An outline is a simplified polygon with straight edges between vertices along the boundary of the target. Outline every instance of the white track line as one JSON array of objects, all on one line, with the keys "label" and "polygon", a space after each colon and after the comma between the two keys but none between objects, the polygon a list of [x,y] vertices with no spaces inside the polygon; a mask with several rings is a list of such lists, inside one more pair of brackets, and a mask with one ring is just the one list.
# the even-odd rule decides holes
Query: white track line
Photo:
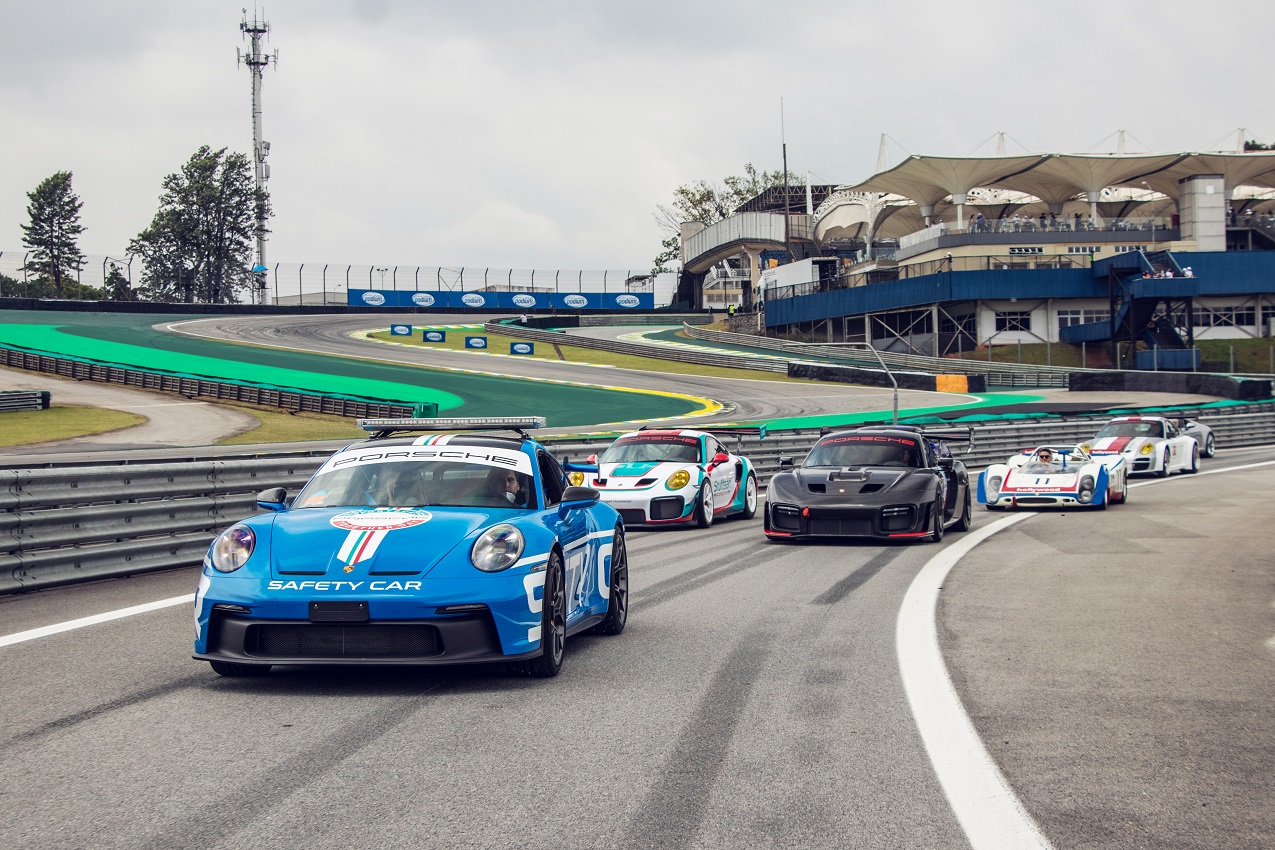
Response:
[{"label": "white track line", "polygon": [[60,633],[152,611],[183,604],[194,604],[195,594],[190,594],[151,602],[29,630],[0,637],[0,647],[7,646]]},{"label": "white track line", "polygon": [[[930,559],[913,581],[901,605],[896,623],[896,648],[902,681],[921,737],[944,792],[974,850],[1053,850],[1051,845],[1019,801],[979,737],[951,681],[940,650],[937,633],[937,606],[939,593],[951,569],[976,546],[988,538],[1037,513],[1027,512],[1006,517],[965,535]],[[1215,474],[1271,466],[1273,460],[1196,473]],[[1185,475],[1130,484],[1137,487],[1182,480]]]}]

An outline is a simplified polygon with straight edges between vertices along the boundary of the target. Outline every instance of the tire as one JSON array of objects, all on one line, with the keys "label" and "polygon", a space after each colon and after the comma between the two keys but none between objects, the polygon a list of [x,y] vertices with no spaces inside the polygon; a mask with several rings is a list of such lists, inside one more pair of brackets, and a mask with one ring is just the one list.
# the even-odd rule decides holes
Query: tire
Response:
[{"label": "tire", "polygon": [[256,677],[263,676],[269,673],[272,665],[256,665],[214,660],[210,660],[209,663],[213,671],[224,677]]},{"label": "tire", "polygon": [[710,480],[705,480],[700,489],[694,513],[694,521],[699,528],[707,528],[711,526],[714,518],[713,499]]},{"label": "tire", "polygon": [[968,486],[966,488],[964,502],[960,517],[957,523],[953,526],[953,530],[959,532],[967,532],[972,526],[972,502]]},{"label": "tire", "polygon": [[609,602],[607,612],[603,621],[592,629],[594,633],[602,635],[619,635],[624,629],[627,621],[629,596],[627,550],[622,530],[617,527],[614,539],[611,556],[611,573],[609,589]]},{"label": "tire", "polygon": [[1206,438],[1204,448],[1202,453],[1205,458],[1213,458],[1216,452],[1215,440],[1213,434],[1209,433]]},{"label": "tire", "polygon": [[542,654],[538,657],[515,663],[515,670],[529,676],[543,678],[556,676],[560,670],[565,653],[566,617],[566,598],[564,568],[561,555],[554,550],[546,567],[546,576],[542,600],[542,617],[541,636]]},{"label": "tire", "polygon": [[1168,450],[1166,447],[1162,460],[1162,468],[1156,472],[1156,476],[1163,478],[1170,476],[1170,470],[1169,466],[1170,462],[1170,455]]},{"label": "tire", "polygon": [[744,519],[750,519],[754,518],[757,510],[758,502],[758,488],[755,474],[749,472],[745,485],[744,510],[738,515]]},{"label": "tire", "polygon": [[936,501],[932,507],[932,526],[928,540],[934,543],[938,543],[942,541],[944,534],[943,515],[942,504]]},{"label": "tire", "polygon": [[1111,503],[1123,505],[1127,503],[1128,495],[1128,484],[1127,475],[1123,478],[1120,490],[1116,497],[1111,498]]},{"label": "tire", "polygon": [[1200,466],[1200,450],[1198,444],[1193,446],[1190,466],[1184,471],[1188,474],[1194,474],[1198,473]]}]

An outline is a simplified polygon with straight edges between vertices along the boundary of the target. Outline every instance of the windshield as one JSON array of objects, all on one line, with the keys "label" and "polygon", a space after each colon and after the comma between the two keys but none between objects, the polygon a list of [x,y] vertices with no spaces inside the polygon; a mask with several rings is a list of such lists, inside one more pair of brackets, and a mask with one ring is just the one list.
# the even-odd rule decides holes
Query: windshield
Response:
[{"label": "windshield", "polygon": [[434,506],[524,508],[536,507],[531,476],[525,472],[488,463],[436,459],[428,461],[402,460],[356,463],[329,468],[329,463],[308,483],[294,501],[293,508],[370,507],[411,507]]},{"label": "windshield", "polygon": [[600,459],[600,463],[673,462],[698,463],[700,456],[700,441],[697,436],[687,435],[650,433],[631,435],[619,438],[606,451]]},{"label": "windshield", "polygon": [[1104,426],[1096,435],[1097,439],[1116,437],[1136,437],[1159,438],[1163,437],[1163,428],[1162,423],[1153,421],[1128,421],[1124,422],[1111,422]]},{"label": "windshield", "polygon": [[921,467],[921,454],[916,440],[878,435],[864,436],[832,436],[819,441],[802,464],[806,467],[842,467],[865,466],[902,467]]}]

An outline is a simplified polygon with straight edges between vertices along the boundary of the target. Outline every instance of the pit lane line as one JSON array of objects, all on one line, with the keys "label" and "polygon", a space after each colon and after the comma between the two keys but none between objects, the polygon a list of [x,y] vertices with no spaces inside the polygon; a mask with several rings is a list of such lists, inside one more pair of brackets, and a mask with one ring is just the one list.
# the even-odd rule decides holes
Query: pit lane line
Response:
[{"label": "pit lane line", "polygon": [[[939,593],[950,570],[972,549],[991,536],[1039,513],[1026,512],[1006,517],[965,535],[959,542],[947,546],[925,564],[905,594],[896,622],[896,650],[902,681],[917,728],[945,794],[973,850],[1054,850],[1051,844],[1017,798],[978,735],[957,694],[942,657],[937,637],[937,608]],[[1275,465],[1275,461],[1265,461],[1211,470],[1201,470],[1197,475],[1216,474]],[[1131,488],[1182,480],[1175,477],[1132,483]]]}]

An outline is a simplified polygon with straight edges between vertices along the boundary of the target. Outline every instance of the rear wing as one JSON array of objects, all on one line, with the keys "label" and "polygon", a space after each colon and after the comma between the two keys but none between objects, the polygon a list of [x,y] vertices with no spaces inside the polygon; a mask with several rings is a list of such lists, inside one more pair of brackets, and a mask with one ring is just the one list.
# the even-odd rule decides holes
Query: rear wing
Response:
[{"label": "rear wing", "polygon": [[722,426],[717,428],[705,429],[707,433],[711,434],[719,439],[724,441],[733,437],[735,441],[735,454],[739,455],[742,451],[742,441],[745,436],[755,436],[763,442],[767,435],[767,423],[761,423],[754,426]]}]

